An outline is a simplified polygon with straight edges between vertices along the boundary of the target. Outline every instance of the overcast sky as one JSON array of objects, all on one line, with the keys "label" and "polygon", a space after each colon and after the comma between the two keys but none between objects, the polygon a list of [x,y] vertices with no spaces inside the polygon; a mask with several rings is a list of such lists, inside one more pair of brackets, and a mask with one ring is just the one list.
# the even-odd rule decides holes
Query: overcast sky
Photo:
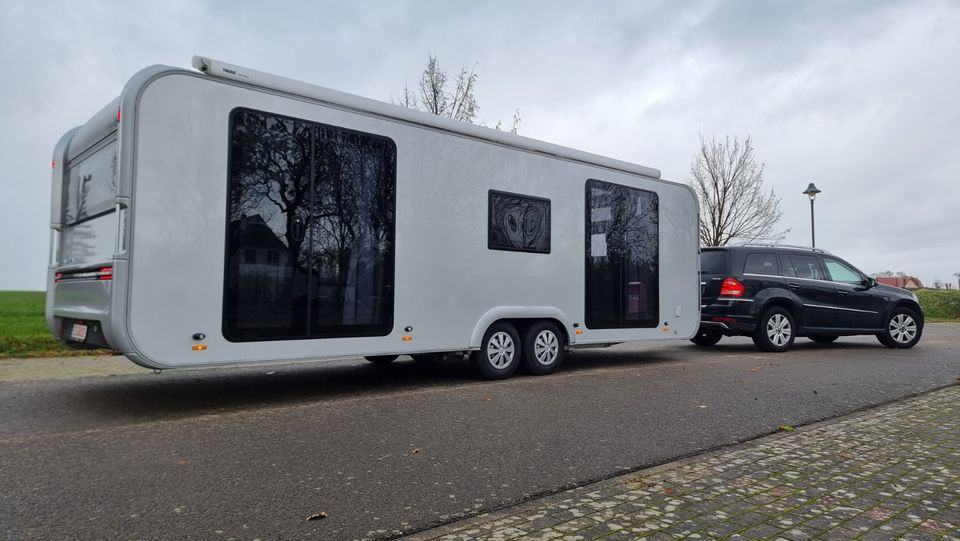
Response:
[{"label": "overcast sky", "polygon": [[480,117],[487,125],[510,121],[514,108],[520,108],[522,135],[659,168],[666,179],[685,181],[702,132],[706,136],[752,136],[758,159],[766,164],[766,182],[782,200],[782,227],[791,229],[785,242],[810,245],[809,202],[802,192],[811,180],[824,192],[816,199],[817,243],[870,273],[889,270],[916,275],[929,285],[935,279],[955,282],[960,265],[960,2],[953,0],[907,1],[677,1],[409,2],[392,1],[308,2],[72,2],[5,0],[0,7],[0,153],[2,192],[0,289],[43,290],[47,263],[51,156],[57,139],[118,95],[128,77],[151,63],[189,67],[191,56],[197,54],[385,101],[416,81],[430,51],[452,73],[464,64],[478,66]]}]

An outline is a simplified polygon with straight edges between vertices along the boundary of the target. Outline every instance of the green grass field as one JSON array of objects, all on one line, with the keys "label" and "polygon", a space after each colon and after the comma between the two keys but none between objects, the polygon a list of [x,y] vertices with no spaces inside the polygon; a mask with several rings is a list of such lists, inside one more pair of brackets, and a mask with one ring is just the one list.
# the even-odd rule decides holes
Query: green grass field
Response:
[{"label": "green grass field", "polygon": [[[64,356],[78,355],[107,354],[108,350],[85,350],[69,348],[53,338],[46,325],[44,314],[45,292],[0,291],[0,358]],[[960,290],[919,290],[917,294],[928,320],[935,321],[960,321]]]},{"label": "green grass field", "polygon": [[101,354],[107,354],[107,350],[82,350],[69,348],[54,339],[47,327],[44,316],[45,292],[0,291],[0,358],[23,357],[38,357]]},{"label": "green grass field", "polygon": [[936,290],[924,289],[916,292],[927,319],[937,321],[960,321],[960,291],[956,290]]}]

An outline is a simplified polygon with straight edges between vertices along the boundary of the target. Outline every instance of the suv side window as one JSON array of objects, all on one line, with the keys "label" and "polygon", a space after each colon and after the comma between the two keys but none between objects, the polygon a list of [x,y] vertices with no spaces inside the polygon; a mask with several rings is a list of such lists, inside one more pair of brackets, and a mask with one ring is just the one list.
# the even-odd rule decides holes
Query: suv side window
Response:
[{"label": "suv side window", "polygon": [[832,281],[853,284],[862,284],[863,278],[858,271],[839,261],[834,259],[824,257],[823,260]]},{"label": "suv side window", "polygon": [[770,253],[751,253],[747,255],[744,266],[743,273],[748,274],[753,274],[775,276],[780,276],[779,266],[776,254]]},{"label": "suv side window", "polygon": [[806,255],[791,254],[789,255],[783,255],[784,267],[784,276],[808,279],[823,280],[825,277],[817,257]]}]

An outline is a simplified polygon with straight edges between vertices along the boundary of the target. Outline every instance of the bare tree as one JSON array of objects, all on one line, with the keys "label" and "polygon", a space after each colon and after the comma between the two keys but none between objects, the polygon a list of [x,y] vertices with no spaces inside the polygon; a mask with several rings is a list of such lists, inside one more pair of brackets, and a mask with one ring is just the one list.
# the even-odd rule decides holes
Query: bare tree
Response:
[{"label": "bare tree", "polygon": [[781,217],[780,202],[772,190],[766,192],[763,183],[764,165],[756,161],[750,135],[741,143],[735,136],[732,141],[729,136],[719,142],[713,137],[708,141],[700,134],[701,148],[691,164],[692,179],[688,182],[696,191],[700,204],[700,239],[704,246],[723,246],[734,240],[747,243],[760,241],[775,242],[783,239],[788,230],[776,231],[776,225]]},{"label": "bare tree", "polygon": [[[476,63],[471,69],[464,65],[456,78],[453,90],[449,89],[449,76],[440,66],[436,56],[428,53],[428,61],[419,79],[417,88],[413,90],[405,85],[400,100],[392,100],[395,104],[424,111],[437,115],[469,123],[476,123],[479,107],[476,100],[476,89],[479,76],[476,72]],[[521,120],[518,108],[514,113],[511,133],[516,133]],[[501,122],[497,121],[496,129],[501,130]]]}]

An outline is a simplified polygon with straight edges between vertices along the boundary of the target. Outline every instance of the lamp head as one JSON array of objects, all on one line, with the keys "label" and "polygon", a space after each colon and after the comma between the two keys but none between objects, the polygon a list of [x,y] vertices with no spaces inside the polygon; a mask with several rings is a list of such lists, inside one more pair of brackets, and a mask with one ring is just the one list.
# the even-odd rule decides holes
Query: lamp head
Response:
[{"label": "lamp head", "polygon": [[818,189],[812,181],[805,191],[801,193],[807,195],[812,200],[814,200],[817,194],[822,192]]}]

